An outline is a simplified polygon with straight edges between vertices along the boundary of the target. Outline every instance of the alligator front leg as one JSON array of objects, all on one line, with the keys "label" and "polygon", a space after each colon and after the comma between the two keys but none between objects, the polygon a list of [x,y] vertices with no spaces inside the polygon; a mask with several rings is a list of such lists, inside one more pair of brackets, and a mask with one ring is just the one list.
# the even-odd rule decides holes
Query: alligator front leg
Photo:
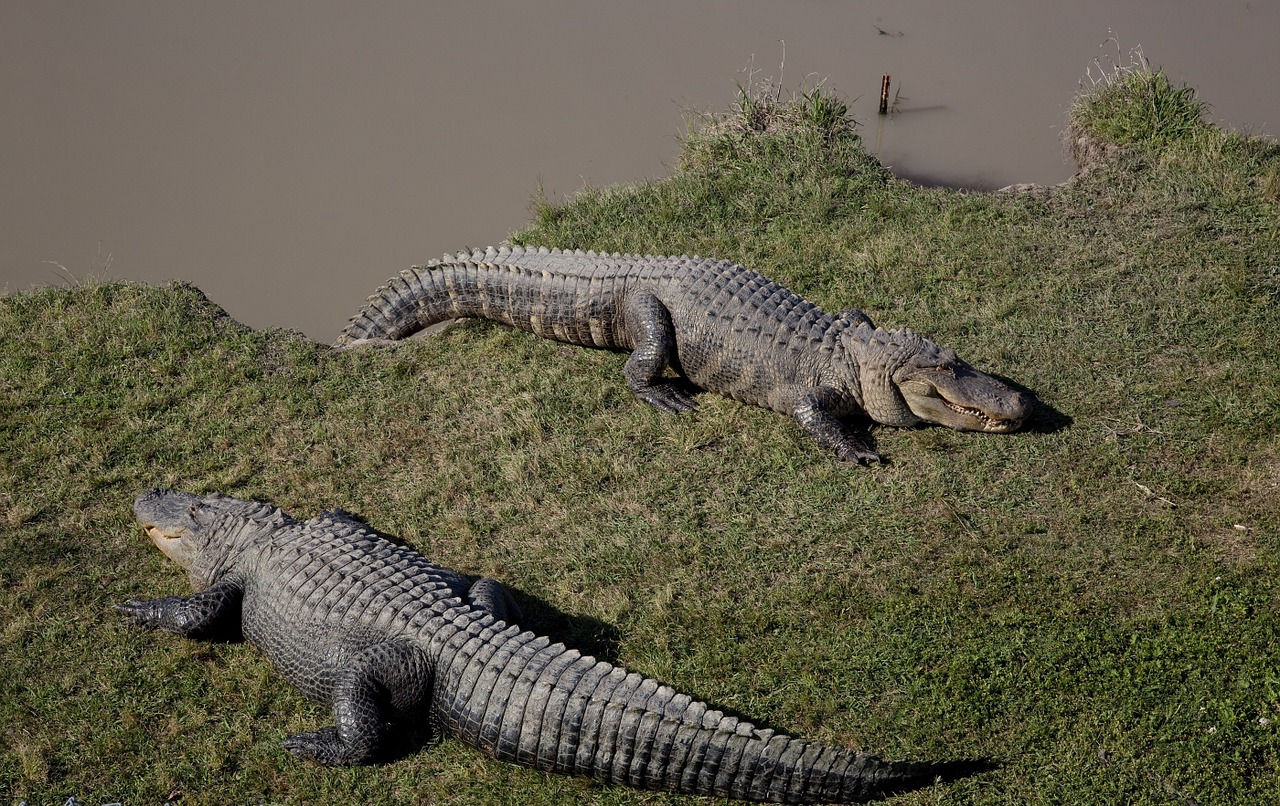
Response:
[{"label": "alligator front leg", "polygon": [[869,464],[884,461],[868,445],[850,432],[838,415],[850,409],[848,396],[831,387],[817,387],[806,392],[797,399],[793,412],[795,418],[804,430],[822,446],[835,451],[840,460]]},{"label": "alligator front leg", "polygon": [[404,644],[384,643],[366,648],[357,655],[348,666],[338,672],[332,703],[335,725],[287,737],[282,745],[296,756],[312,759],[326,766],[353,765],[369,762],[380,750],[388,718],[418,708],[428,700],[433,673],[421,650]]},{"label": "alligator front leg", "polygon": [[676,353],[675,331],[669,311],[652,292],[635,292],[628,296],[624,308],[626,326],[632,342],[632,352],[624,367],[624,373],[628,386],[637,397],[662,411],[673,413],[688,412],[696,407],[696,400],[670,380],[663,380],[662,375]]},{"label": "alligator front leg", "polygon": [[114,607],[117,611],[126,615],[135,625],[148,629],[158,629],[189,637],[197,637],[239,621],[243,587],[239,579],[225,579],[204,590],[188,596],[171,596],[148,600],[131,599]]}]

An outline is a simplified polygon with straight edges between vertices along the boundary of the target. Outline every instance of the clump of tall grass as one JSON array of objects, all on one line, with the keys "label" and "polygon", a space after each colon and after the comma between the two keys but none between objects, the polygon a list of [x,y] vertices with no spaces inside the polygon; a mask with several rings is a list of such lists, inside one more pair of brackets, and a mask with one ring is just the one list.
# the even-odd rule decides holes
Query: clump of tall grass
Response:
[{"label": "clump of tall grass", "polygon": [[682,149],[677,165],[678,173],[724,177],[743,172],[760,174],[771,182],[777,182],[776,171],[824,174],[860,175],[882,181],[888,173],[863,146],[847,101],[821,82],[785,92],[781,84],[769,79],[738,84],[736,99],[724,113],[706,115],[692,122],[689,133],[683,138]]},{"label": "clump of tall grass", "polygon": [[759,81],[749,76],[747,83],[737,82],[737,96],[726,113],[705,115],[696,129],[709,136],[772,136],[811,136],[815,133],[827,139],[842,137],[852,134],[857,123],[851,118],[847,102],[820,82],[784,93],[782,83],[768,77]]},{"label": "clump of tall grass", "polygon": [[852,133],[857,123],[850,117],[848,104],[836,94],[826,89],[822,83],[793,91],[784,99],[782,87],[769,79],[759,83],[738,84],[737,97],[727,113],[712,118],[705,128],[706,134],[723,133],[782,135],[817,132],[829,138]]},{"label": "clump of tall grass", "polygon": [[1128,61],[1122,64],[1119,57],[1107,65],[1096,59],[1085,75],[1090,84],[1078,94],[1070,110],[1067,137],[1072,155],[1083,168],[1109,147],[1137,146],[1157,150],[1184,140],[1210,127],[1205,120],[1206,105],[1191,86],[1174,84],[1162,68],[1153,69],[1140,47],[1130,50]]}]

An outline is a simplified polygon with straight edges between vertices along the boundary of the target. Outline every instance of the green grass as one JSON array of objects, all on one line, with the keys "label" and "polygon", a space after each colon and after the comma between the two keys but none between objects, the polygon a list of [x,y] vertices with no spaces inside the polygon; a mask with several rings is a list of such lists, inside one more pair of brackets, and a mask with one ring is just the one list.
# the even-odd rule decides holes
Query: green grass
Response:
[{"label": "green grass", "polygon": [[452,568],[497,576],[515,588],[535,627],[767,725],[900,758],[997,757],[999,771],[901,798],[898,803],[1256,803],[1280,800],[1280,358],[1280,147],[1199,123],[1174,129],[1111,121],[1127,107],[1200,109],[1194,94],[1148,75],[1104,83],[1077,104],[1072,125],[1106,147],[1087,175],[1049,191],[992,195],[918,188],[893,177],[865,152],[837,98],[815,91],[747,120],[732,115],[689,135],[674,176],[659,182],[588,190],[564,204],[541,203],[515,241],[573,248],[721,255],[765,272],[828,308],[861,307],[879,323],[926,331],[979,366],[1033,389],[1046,406],[1030,430],[1010,436],[877,428],[873,438],[892,464],[872,469],[836,464],[784,417],[708,395],[694,416],[668,417],[634,401],[621,378],[622,355],[567,347],[487,323],[465,323],[436,338],[341,354],[283,331],[250,331],[189,287],[96,282],[0,297],[0,794],[14,802],[247,802],[678,803],[682,798],[606,787],[501,764],[448,740],[382,766],[326,771],[290,759],[278,741],[330,719],[287,687],[250,646],[209,645],[129,630],[109,609],[124,598],[182,592],[186,583],[130,522],[136,492],[157,485],[272,499],[299,516],[341,505]]},{"label": "green grass", "polygon": [[1163,69],[1151,70],[1143,61],[1104,75],[1103,90],[1081,94],[1070,114],[1074,124],[1111,143],[1121,146],[1138,146],[1156,150],[1167,147],[1210,127],[1203,119],[1206,106],[1191,86],[1174,86]]}]

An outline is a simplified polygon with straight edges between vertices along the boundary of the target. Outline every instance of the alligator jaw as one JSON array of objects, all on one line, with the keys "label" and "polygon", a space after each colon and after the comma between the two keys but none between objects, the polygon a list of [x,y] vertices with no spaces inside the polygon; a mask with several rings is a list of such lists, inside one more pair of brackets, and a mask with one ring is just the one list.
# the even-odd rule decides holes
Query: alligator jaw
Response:
[{"label": "alligator jaw", "polygon": [[172,532],[168,532],[153,524],[143,524],[143,529],[158,549],[170,559],[185,569],[190,568],[194,553],[188,541],[184,543],[185,530],[176,530]]},{"label": "alligator jaw", "polygon": [[960,430],[978,430],[989,433],[1007,433],[1017,430],[1023,423],[1023,419],[1004,419],[994,418],[979,409],[960,406],[944,399],[940,398],[942,403],[958,415],[971,421],[976,420],[981,427],[972,428],[966,427]]},{"label": "alligator jaw", "polygon": [[190,517],[191,505],[199,499],[192,495],[159,490],[149,490],[140,495],[135,502],[134,511],[136,520],[158,549],[181,567],[189,570],[197,552],[194,546],[190,526],[194,524]]},{"label": "alligator jaw", "polygon": [[990,433],[1010,433],[1020,428],[1031,412],[1032,404],[1027,396],[1011,389],[995,379],[969,367],[954,367],[949,371],[932,371],[927,377],[922,373],[899,383],[899,389],[912,413],[928,422],[960,430]]}]

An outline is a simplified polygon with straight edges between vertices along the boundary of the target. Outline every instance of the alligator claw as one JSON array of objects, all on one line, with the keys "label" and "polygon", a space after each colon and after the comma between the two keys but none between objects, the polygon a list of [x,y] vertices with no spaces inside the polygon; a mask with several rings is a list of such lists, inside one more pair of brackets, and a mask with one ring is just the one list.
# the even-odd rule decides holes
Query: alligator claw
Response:
[{"label": "alligator claw", "polygon": [[886,461],[878,454],[862,445],[854,444],[844,444],[837,449],[837,455],[840,460],[862,465],[882,464]]},{"label": "alligator claw", "polygon": [[318,730],[301,733],[288,737],[282,741],[282,746],[295,756],[315,761],[325,766],[333,766],[353,763],[346,759],[347,753],[336,727],[330,726]]},{"label": "alligator claw", "polygon": [[697,408],[697,402],[694,397],[671,383],[663,383],[650,385],[633,391],[640,399],[660,410],[668,413],[679,414],[691,411]]},{"label": "alligator claw", "polygon": [[113,609],[117,612],[122,614],[135,626],[147,629],[156,628],[159,617],[159,609],[154,604],[154,600],[141,600],[131,598],[122,603],[114,605]]}]

